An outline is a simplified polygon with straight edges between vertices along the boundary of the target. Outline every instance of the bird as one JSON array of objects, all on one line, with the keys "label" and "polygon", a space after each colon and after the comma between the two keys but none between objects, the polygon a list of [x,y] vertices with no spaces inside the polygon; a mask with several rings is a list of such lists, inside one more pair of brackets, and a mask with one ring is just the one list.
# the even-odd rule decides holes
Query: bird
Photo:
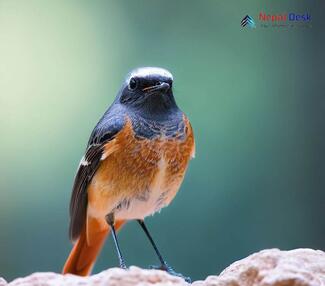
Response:
[{"label": "bird", "polygon": [[173,275],[180,276],[190,282],[190,278],[174,271],[165,260],[158,249],[144,221],[146,217],[150,216],[169,205],[180,188],[190,161],[195,156],[195,141],[192,127],[188,118],[177,105],[173,93],[173,76],[168,70],[156,67],[141,67],[133,70],[128,74],[119,91],[114,101],[101,118],[91,133],[84,155],[81,160],[75,176],[70,203],[70,217],[69,236],[74,245],[65,263],[62,274],[69,273],[82,276],[90,275],[95,262],[108,235],[112,235],[119,262],[120,268],[127,269],[125,261],[120,248],[116,232],[128,221],[137,221],[148,238],[158,257],[161,265],[153,268],[164,270]]}]

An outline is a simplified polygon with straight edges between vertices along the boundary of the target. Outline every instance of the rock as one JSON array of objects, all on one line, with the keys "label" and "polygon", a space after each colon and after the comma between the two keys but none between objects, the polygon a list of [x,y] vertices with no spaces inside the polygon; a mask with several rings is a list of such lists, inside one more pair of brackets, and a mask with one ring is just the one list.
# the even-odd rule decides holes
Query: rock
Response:
[{"label": "rock", "polygon": [[[288,251],[281,251],[277,249],[272,249],[268,250],[264,250],[249,256],[232,264],[227,268],[218,276],[210,276],[203,281],[197,281],[192,284],[194,286],[295,286],[325,286],[325,252],[319,250],[305,249],[299,249]],[[148,286],[176,285],[189,286],[182,278],[172,276],[160,270],[144,270],[133,266],[128,270],[123,270],[119,268],[112,268],[89,277],[81,277],[73,275],[64,275],[53,273],[35,273],[26,277],[16,279],[8,284],[0,278],[0,286],[27,286],[31,285],[38,286],[49,286],[90,285],[131,286],[135,285]]]},{"label": "rock", "polygon": [[325,285],[325,252],[319,250],[305,249],[299,249],[288,251],[281,251],[277,249],[272,249],[268,250],[264,250],[249,256],[232,264],[228,267],[218,276],[210,276],[204,281],[196,282],[192,284],[195,286],[207,285],[222,286],[318,286]]},{"label": "rock", "polygon": [[35,273],[26,277],[16,279],[6,286],[26,286],[30,285],[37,286],[54,286],[63,285],[67,286],[78,285],[94,285],[99,286],[103,285],[118,286],[151,285],[159,286],[166,285],[188,285],[185,281],[178,277],[172,276],[163,271],[157,270],[146,270],[133,266],[131,266],[127,271],[119,268],[112,268],[104,271],[98,274],[93,275],[89,277],[82,277],[69,274],[63,275],[50,272],[46,273]]}]

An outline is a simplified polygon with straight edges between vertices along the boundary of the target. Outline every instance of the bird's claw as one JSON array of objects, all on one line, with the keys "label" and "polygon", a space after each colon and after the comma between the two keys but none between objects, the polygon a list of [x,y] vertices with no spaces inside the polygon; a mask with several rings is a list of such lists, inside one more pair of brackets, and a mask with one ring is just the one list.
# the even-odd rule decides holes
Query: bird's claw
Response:
[{"label": "bird's claw", "polygon": [[125,264],[121,264],[120,267],[120,268],[124,270],[128,270],[128,268]]},{"label": "bird's claw", "polygon": [[163,264],[159,266],[150,265],[149,268],[152,269],[165,271],[170,274],[174,276],[180,277],[180,278],[184,279],[187,283],[191,283],[191,278],[185,276],[180,273],[175,272],[172,267],[166,264]]}]

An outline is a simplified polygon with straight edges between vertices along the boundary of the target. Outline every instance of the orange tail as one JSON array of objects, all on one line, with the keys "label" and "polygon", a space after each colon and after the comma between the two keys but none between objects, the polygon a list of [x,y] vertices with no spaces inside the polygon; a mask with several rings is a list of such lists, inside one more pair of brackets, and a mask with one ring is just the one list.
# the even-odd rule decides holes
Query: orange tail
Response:
[{"label": "orange tail", "polygon": [[[64,266],[62,273],[65,274],[69,273],[81,276],[86,276],[90,274],[99,253],[102,248],[105,241],[110,231],[109,229],[104,230],[95,234],[96,235],[92,234],[92,244],[88,246],[87,239],[86,227],[84,227],[77,242],[75,244]],[[117,230],[123,225],[124,221],[118,221],[115,226],[116,230]]]}]

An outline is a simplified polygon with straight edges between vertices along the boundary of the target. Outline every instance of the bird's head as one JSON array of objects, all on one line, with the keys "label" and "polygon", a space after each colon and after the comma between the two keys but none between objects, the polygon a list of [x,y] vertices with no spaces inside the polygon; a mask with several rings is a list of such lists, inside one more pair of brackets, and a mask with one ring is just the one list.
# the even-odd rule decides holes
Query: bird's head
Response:
[{"label": "bird's head", "polygon": [[177,107],[175,101],[172,90],[173,81],[173,77],[171,73],[165,69],[153,67],[143,67],[131,71],[127,77],[117,98],[118,102],[133,109],[150,114],[158,114]]}]

